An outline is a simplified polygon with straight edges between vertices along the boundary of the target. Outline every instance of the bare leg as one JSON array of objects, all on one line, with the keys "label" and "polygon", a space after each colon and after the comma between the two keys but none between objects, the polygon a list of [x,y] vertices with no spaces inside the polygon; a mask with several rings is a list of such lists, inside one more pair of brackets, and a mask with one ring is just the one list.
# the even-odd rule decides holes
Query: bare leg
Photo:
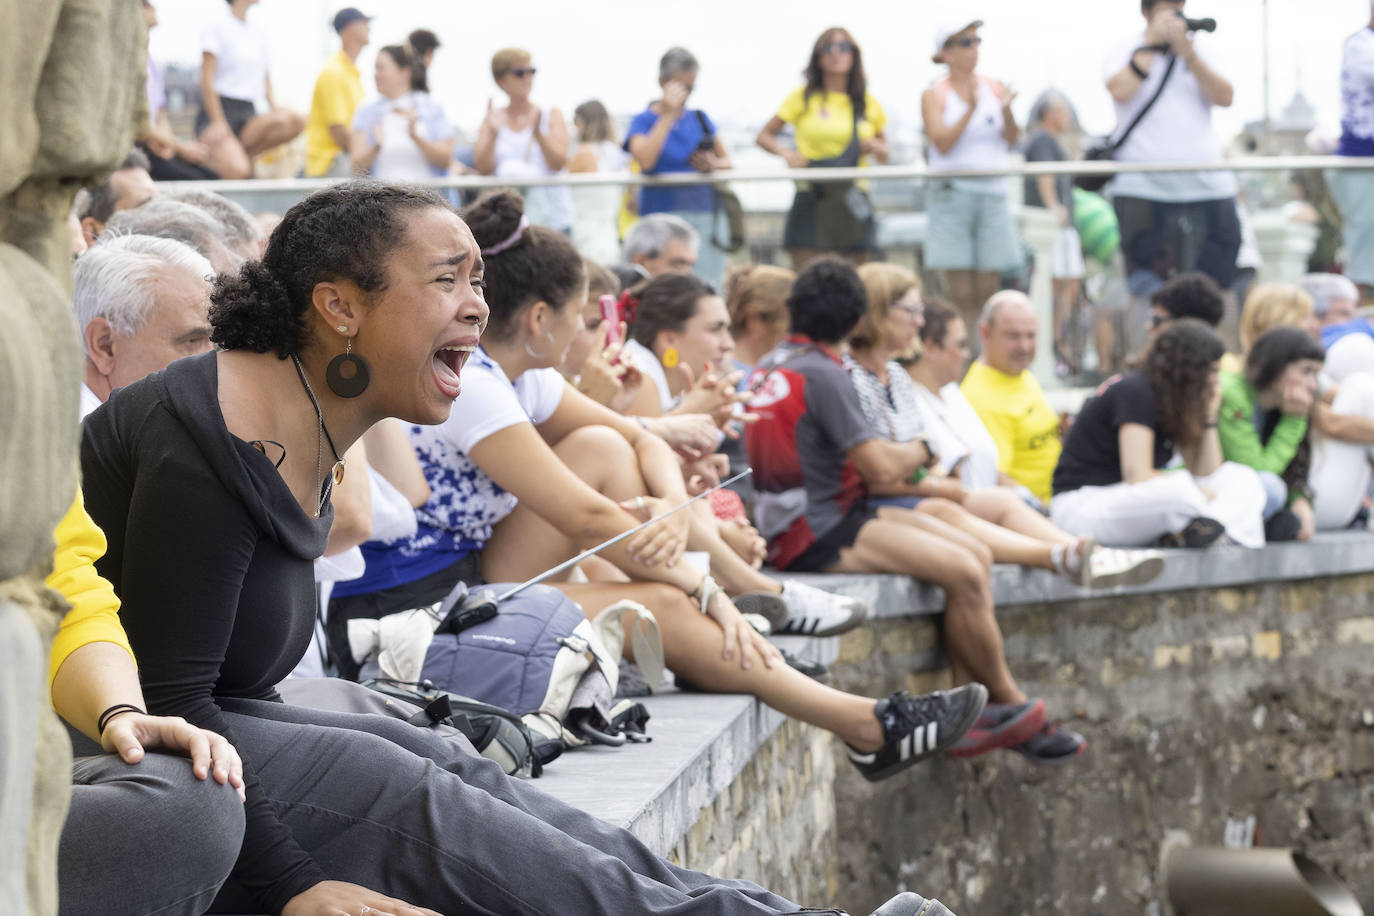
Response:
[{"label": "bare leg", "polygon": [[237,137],[232,135],[213,144],[208,144],[209,150],[206,165],[226,180],[239,180],[251,177],[251,160]]},{"label": "bare leg", "polygon": [[1073,546],[1079,544],[1079,539],[1055,527],[1050,521],[1019,498],[1010,489],[1000,487],[971,490],[963,503],[964,508],[977,517],[991,523],[1051,545],[1058,544]]},{"label": "bare leg", "polygon": [[1096,312],[1093,325],[1094,343],[1098,357],[1098,370],[1105,375],[1111,375],[1117,371],[1118,365],[1116,350],[1114,319],[1115,312],[1100,307]]},{"label": "bare leg", "polygon": [[944,272],[950,300],[958,310],[969,331],[970,344],[977,348],[976,333],[981,309],[981,302],[977,301],[973,270],[948,270]]},{"label": "bare leg", "polygon": [[[723,634],[714,620],[700,612],[695,603],[680,590],[668,585],[653,583],[610,584],[592,583],[556,585],[591,617],[614,602],[629,598],[651,608],[661,628],[667,667],[698,685],[714,692],[750,694],[786,715],[831,731],[860,751],[872,751],[883,745],[882,729],[874,713],[875,700],[833,690],[780,662],[770,669],[758,664],[744,670],[737,661],[722,658]],[[631,656],[632,649],[627,638],[624,651]]]},{"label": "bare leg", "polygon": [[1061,278],[1051,278],[1052,294],[1052,327],[1054,344],[1058,352],[1070,363],[1069,367],[1072,371],[1078,367],[1073,364],[1078,354],[1073,353],[1067,343],[1065,332],[1065,327],[1069,318],[1073,300],[1069,296],[1065,285],[1073,283],[1076,295],[1076,280]]},{"label": "bare leg", "polygon": [[991,549],[995,561],[1053,570],[1053,545],[983,520],[956,503],[942,499],[923,499],[917,506],[916,513],[930,514],[971,535]]},{"label": "bare leg", "polygon": [[[1001,287],[1000,276],[997,272],[985,271],[979,271],[974,274],[973,303],[980,314],[983,306]],[[977,320],[972,324],[967,326],[972,330],[977,328]]]},{"label": "bare leg", "polygon": [[305,129],[305,118],[299,114],[286,110],[277,110],[256,116],[246,123],[240,135],[246,153],[251,157],[294,139]]},{"label": "bare leg", "polygon": [[880,509],[879,517],[862,526],[855,544],[842,552],[833,571],[904,574],[933,583],[946,591],[945,640],[951,659],[958,658],[960,665],[951,667],[956,685],[976,679],[988,688],[991,701],[1018,704],[1026,702],[1026,696],[1015,683],[1004,658],[1001,633],[996,621],[988,576],[982,564],[964,550],[887,516],[889,509]]}]

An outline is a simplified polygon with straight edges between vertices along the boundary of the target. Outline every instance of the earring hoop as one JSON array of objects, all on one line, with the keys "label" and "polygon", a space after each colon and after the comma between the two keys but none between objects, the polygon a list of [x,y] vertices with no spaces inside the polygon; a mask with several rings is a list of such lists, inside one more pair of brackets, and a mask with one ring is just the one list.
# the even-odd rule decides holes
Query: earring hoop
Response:
[{"label": "earring hoop", "polygon": [[366,362],[362,357],[351,353],[352,337],[346,336],[346,353],[337,355],[329,364],[326,371],[326,384],[335,395],[342,398],[354,398],[362,394],[370,384],[370,370]]},{"label": "earring hoop", "polygon": [[535,351],[530,345],[528,341],[524,344],[527,354],[534,359],[544,361],[551,357],[555,348],[555,341],[551,331],[545,331],[544,337],[547,339],[547,351],[540,353]]}]

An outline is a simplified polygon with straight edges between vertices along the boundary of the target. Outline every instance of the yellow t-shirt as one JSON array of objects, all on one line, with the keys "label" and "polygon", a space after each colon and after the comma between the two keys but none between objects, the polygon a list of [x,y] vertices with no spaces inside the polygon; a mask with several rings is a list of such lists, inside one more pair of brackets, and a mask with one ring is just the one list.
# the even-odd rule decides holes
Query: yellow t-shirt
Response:
[{"label": "yellow t-shirt", "polygon": [[960,388],[998,445],[998,470],[1025,486],[1038,498],[1048,504],[1052,494],[1051,480],[1061,452],[1059,417],[1049,404],[1040,385],[1028,370],[1017,376],[1007,375],[979,361],[972,364]]},{"label": "yellow t-shirt", "polygon": [[307,158],[305,172],[307,176],[317,177],[325,174],[336,156],[343,151],[334,141],[329,129],[330,125],[341,125],[351,133],[354,114],[365,95],[360,72],[349,56],[340,49],[324,66],[315,85],[305,133]]},{"label": "yellow t-shirt", "polygon": [[[799,87],[787,96],[777,112],[779,119],[794,126],[797,150],[808,160],[828,159],[840,155],[846,149],[853,134],[853,106],[848,95],[840,92],[816,91],[804,105],[804,87]],[[871,140],[886,127],[886,116],[881,106],[871,94],[865,94],[865,112],[858,125],[859,141]],[[860,165],[868,164],[865,156],[860,158]]]},{"label": "yellow t-shirt", "polygon": [[62,620],[51,649],[49,675],[50,682],[68,656],[82,646],[96,642],[111,642],[133,653],[118,617],[120,603],[111,584],[96,571],[94,564],[106,552],[107,544],[104,534],[85,511],[80,490],[75,500],[55,530],[54,570],[46,579],[46,584],[69,601],[73,607]]}]

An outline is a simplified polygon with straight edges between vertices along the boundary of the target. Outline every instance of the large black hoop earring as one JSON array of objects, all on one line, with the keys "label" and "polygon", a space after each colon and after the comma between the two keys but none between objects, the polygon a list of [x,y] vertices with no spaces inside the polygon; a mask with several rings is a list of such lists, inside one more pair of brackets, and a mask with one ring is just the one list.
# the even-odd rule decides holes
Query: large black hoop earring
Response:
[{"label": "large black hoop earring", "polygon": [[329,363],[326,373],[326,384],[336,396],[343,398],[354,398],[362,394],[370,384],[370,370],[363,357],[351,354],[351,337],[346,337],[346,352],[337,356]]}]

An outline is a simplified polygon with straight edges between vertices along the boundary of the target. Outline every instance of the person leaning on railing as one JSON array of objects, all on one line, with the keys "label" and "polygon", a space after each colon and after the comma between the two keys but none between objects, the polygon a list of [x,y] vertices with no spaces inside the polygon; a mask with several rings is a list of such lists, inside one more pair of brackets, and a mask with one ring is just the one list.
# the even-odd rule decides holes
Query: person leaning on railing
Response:
[{"label": "person leaning on railing", "polygon": [[[876,99],[867,90],[861,52],[852,35],[844,29],[829,29],[817,39],[804,72],[805,84],[791,92],[757,137],[758,146],[783,158],[790,167],[850,167],[889,162],[889,152],[884,132],[887,117]],[[799,184],[784,227],[783,243],[796,270],[823,251],[840,253],[856,264],[868,260],[876,249],[876,221],[865,183],[844,182],[816,184],[804,182]],[[784,146],[777,137],[787,123],[794,125],[795,148]]]}]

